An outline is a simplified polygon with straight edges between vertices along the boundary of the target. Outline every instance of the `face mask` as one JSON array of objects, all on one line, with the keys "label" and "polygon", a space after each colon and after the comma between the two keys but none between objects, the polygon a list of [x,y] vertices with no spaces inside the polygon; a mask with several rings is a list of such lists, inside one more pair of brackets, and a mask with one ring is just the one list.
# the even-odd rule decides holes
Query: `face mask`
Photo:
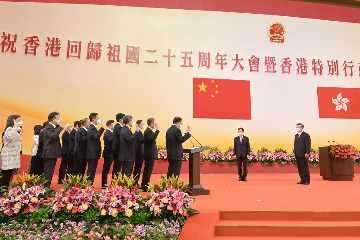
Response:
[{"label": "face mask", "polygon": [[132,127],[136,126],[135,125],[135,122],[132,122]]},{"label": "face mask", "polygon": [[97,125],[101,124],[101,120],[99,118],[97,121]]},{"label": "face mask", "polygon": [[23,125],[23,121],[21,120],[19,121],[18,122],[18,126],[22,126]]},{"label": "face mask", "polygon": [[239,136],[242,136],[244,134],[242,132],[238,132]]},{"label": "face mask", "polygon": [[57,121],[57,124],[60,124],[62,120],[60,117]]},{"label": "face mask", "polygon": [[179,124],[179,129],[183,128],[182,127],[182,123],[180,126]]},{"label": "face mask", "polygon": [[144,125],[141,127],[144,129],[147,127]]},{"label": "face mask", "polygon": [[300,128],[296,128],[296,132],[299,133],[301,132],[301,129]]}]

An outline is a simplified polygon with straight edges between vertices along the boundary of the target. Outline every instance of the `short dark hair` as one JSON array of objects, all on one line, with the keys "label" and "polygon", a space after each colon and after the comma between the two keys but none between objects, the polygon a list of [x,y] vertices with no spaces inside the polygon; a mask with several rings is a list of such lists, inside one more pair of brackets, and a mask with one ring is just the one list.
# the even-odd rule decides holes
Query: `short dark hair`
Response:
[{"label": "short dark hair", "polygon": [[114,124],[114,120],[109,120],[106,122],[106,126],[110,126],[113,122]]},{"label": "short dark hair", "polygon": [[116,121],[118,122],[122,119],[124,118],[125,114],[121,113],[117,113],[119,114],[116,114]]},{"label": "short dark hair", "polygon": [[34,125],[34,135],[39,135],[41,131],[43,128],[44,127],[40,125],[36,125],[35,127]]},{"label": "short dark hair", "polygon": [[90,121],[94,121],[92,120],[95,119],[98,115],[98,113],[90,113],[89,117]]},{"label": "short dark hair", "polygon": [[144,121],[142,120],[137,120],[136,123],[138,125],[142,124],[140,123]]},{"label": "short dark hair", "polygon": [[126,115],[125,117],[124,115],[123,122],[125,124],[127,124],[134,118],[130,115]]},{"label": "short dark hair", "polygon": [[79,128],[81,125],[81,121],[75,121],[74,123],[74,127],[78,126]]},{"label": "short dark hair", "polygon": [[84,126],[85,124],[89,119],[90,118],[85,118],[81,120],[81,126]]},{"label": "short dark hair", "polygon": [[148,126],[154,122],[156,120],[154,118],[150,118],[148,119],[147,120],[147,124]]},{"label": "short dark hair", "polygon": [[304,128],[304,124],[300,123],[295,124],[298,126],[301,126],[301,128]]},{"label": "short dark hair", "polygon": [[242,130],[244,133],[244,128],[240,127],[239,126],[238,130]]},{"label": "short dark hair", "polygon": [[53,120],[55,118],[56,118],[57,115],[60,115],[59,112],[51,112],[48,116],[48,120],[49,122]]},{"label": "short dark hair", "polygon": [[182,121],[182,118],[177,116],[177,118],[176,116],[173,120],[173,124],[175,124]]},{"label": "short dark hair", "polygon": [[44,122],[43,124],[43,128],[44,128],[50,123],[48,122]]}]

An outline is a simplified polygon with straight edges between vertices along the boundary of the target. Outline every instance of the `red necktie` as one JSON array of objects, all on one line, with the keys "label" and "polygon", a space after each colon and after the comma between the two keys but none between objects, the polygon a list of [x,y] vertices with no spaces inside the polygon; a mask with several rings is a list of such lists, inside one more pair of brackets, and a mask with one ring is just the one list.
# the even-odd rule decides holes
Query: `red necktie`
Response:
[{"label": "red necktie", "polygon": [[299,140],[300,136],[300,134],[297,135],[297,140]]},{"label": "red necktie", "polygon": [[240,142],[242,145],[242,137],[240,137]]}]

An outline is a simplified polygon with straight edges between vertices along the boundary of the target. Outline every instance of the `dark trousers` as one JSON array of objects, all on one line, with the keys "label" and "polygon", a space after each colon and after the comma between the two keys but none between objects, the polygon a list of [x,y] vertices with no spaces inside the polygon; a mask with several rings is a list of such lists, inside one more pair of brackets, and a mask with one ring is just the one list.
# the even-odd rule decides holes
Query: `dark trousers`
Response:
[{"label": "dark trousers", "polygon": [[183,160],[171,160],[169,159],[168,161],[169,163],[167,177],[169,178],[174,175],[176,177],[178,177],[180,175],[182,163]]},{"label": "dark trousers", "polygon": [[68,160],[67,174],[69,174],[74,175],[75,173],[76,160],[75,156],[69,155]]},{"label": "dark trousers", "polygon": [[88,180],[90,180],[93,184],[95,176],[98,163],[98,159],[89,159],[88,162],[88,167],[87,172]]},{"label": "dark trousers", "polygon": [[87,160],[85,159],[77,159],[76,163],[75,172],[76,175],[80,175],[84,176],[87,164]]},{"label": "dark trousers", "polygon": [[119,156],[118,154],[114,155],[116,154],[112,155],[114,156],[114,163],[113,168],[112,177],[114,177],[114,175],[118,175],[119,172],[121,172],[122,164],[121,166],[122,162],[120,161],[119,160]]},{"label": "dark trousers", "polygon": [[35,163],[36,159],[36,154],[35,156],[31,156],[30,166],[29,170],[29,174],[34,174]]},{"label": "dark trousers", "polygon": [[134,161],[122,161],[121,163],[122,169],[121,173],[124,175],[128,175],[126,176],[130,177],[133,171]]},{"label": "dark trousers", "polygon": [[136,183],[137,185],[140,177],[140,176],[144,160],[143,158],[136,158],[135,160],[135,164],[133,173],[133,177]]},{"label": "dark trousers", "polygon": [[34,173],[35,175],[39,175],[39,176],[44,174],[44,159],[42,158],[37,158],[35,159],[34,168]]},{"label": "dark trousers", "polygon": [[145,158],[145,165],[143,173],[142,182],[141,186],[147,187],[147,186],[150,181],[151,175],[153,170],[155,159],[151,158]]},{"label": "dark trousers", "polygon": [[3,189],[8,189],[10,184],[11,177],[13,173],[13,169],[8,169],[10,170],[3,170],[1,171],[0,186],[3,187],[5,188]]},{"label": "dark trousers", "polygon": [[248,172],[247,165],[248,167],[248,160],[246,156],[245,157],[243,156],[239,156],[241,157],[237,157],[237,161],[238,171],[239,178],[241,178],[246,179]]},{"label": "dark trousers", "polygon": [[44,185],[49,188],[50,188],[52,179],[53,177],[54,171],[56,164],[57,159],[56,158],[52,158],[50,159],[44,159],[44,177],[47,181]]},{"label": "dark trousers", "polygon": [[310,183],[310,174],[309,169],[308,158],[302,157],[297,157],[296,155],[296,162],[298,170],[299,175],[301,180],[301,182],[306,183]]},{"label": "dark trousers", "polygon": [[61,162],[59,170],[59,174],[58,178],[59,177],[58,181],[60,181],[64,179],[66,174],[66,171],[68,167],[69,160],[69,156],[62,156]]},{"label": "dark trousers", "polygon": [[113,161],[113,157],[111,156],[109,157],[105,157],[104,160],[103,168],[102,173],[102,187],[106,187],[104,186],[107,185],[107,180],[111,165]]}]

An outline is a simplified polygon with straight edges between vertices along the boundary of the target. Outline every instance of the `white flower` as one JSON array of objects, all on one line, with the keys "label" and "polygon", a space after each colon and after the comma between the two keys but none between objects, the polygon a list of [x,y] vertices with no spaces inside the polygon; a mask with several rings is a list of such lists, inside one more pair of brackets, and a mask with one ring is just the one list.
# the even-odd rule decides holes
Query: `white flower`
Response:
[{"label": "white flower", "polygon": [[332,98],[332,102],[336,105],[335,110],[337,111],[341,111],[339,110],[344,109],[345,112],[347,112],[347,103],[351,102],[350,101],[348,98],[344,98],[342,97],[342,93],[340,93],[338,94],[336,99]]}]

